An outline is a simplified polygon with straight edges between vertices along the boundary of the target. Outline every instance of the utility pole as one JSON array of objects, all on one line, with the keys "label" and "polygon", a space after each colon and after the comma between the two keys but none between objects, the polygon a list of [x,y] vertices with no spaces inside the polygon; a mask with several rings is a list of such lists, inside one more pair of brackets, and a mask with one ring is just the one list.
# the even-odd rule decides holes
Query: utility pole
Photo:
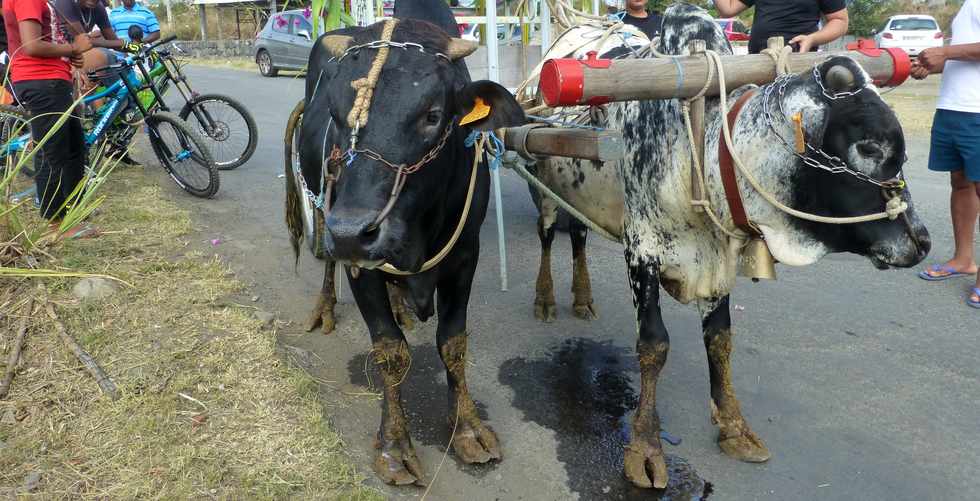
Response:
[{"label": "utility pole", "polygon": [[170,29],[176,31],[173,21],[173,16],[172,11],[171,0],[164,0],[166,10],[167,22],[170,27]]}]

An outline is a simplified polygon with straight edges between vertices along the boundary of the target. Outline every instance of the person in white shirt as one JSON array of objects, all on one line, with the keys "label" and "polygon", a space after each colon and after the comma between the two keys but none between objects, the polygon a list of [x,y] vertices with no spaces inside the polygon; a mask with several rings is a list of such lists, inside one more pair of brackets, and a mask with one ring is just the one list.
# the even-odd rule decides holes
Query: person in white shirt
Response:
[{"label": "person in white shirt", "polygon": [[[913,64],[912,77],[922,79],[931,74],[943,73],[939,98],[933,124],[929,163],[930,170],[950,173],[952,189],[951,208],[955,248],[954,257],[944,264],[933,265],[919,274],[924,280],[937,281],[962,276],[978,275],[978,268],[974,251],[974,238],[980,212],[980,0],[966,0],[952,23],[952,43],[948,46],[923,50]],[[967,300],[967,305],[980,309],[980,275]]]}]

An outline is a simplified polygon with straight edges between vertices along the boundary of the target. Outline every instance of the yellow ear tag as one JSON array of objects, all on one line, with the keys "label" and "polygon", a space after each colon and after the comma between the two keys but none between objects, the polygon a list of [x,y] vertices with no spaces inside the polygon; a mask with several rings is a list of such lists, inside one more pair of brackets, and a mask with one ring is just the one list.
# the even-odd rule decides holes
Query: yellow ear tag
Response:
[{"label": "yellow ear tag", "polygon": [[805,137],[802,120],[803,120],[802,113],[800,112],[791,117],[792,120],[795,126],[795,141],[796,153],[801,154],[805,154]]},{"label": "yellow ear tag", "polygon": [[475,97],[475,101],[472,110],[460,120],[459,125],[465,125],[485,118],[490,114],[491,110],[490,105],[486,104],[481,97]]}]

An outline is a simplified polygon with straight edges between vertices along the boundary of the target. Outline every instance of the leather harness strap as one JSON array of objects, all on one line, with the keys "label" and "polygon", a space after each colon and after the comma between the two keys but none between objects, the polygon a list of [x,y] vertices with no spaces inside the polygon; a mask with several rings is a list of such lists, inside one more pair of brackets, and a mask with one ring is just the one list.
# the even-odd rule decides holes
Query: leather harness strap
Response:
[{"label": "leather harness strap", "polygon": [[[749,222],[740,193],[737,182],[735,168],[732,156],[724,137],[723,129],[720,133],[719,148],[719,163],[721,179],[732,218],[735,226],[749,234],[755,236],[761,235],[761,231]],[[742,94],[727,114],[728,125],[734,137],[735,126],[739,113],[744,105],[755,93],[755,89],[751,89]]]}]

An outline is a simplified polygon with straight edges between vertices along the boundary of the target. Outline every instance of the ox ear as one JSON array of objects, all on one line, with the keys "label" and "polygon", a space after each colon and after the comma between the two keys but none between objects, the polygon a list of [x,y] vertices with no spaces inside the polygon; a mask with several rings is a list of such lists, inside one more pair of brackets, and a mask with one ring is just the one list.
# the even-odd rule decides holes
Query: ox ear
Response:
[{"label": "ox ear", "polygon": [[335,57],[341,57],[348,48],[352,40],[352,36],[342,35],[327,35],[322,38],[320,42],[328,52]]},{"label": "ox ear", "polygon": [[455,61],[464,58],[476,51],[479,45],[477,42],[473,41],[465,40],[458,38],[452,38],[451,37],[446,49],[446,55],[451,60]]},{"label": "ox ear", "polygon": [[525,124],[527,120],[524,112],[512,94],[505,88],[494,82],[485,80],[472,82],[457,91],[455,100],[457,113],[460,118],[459,125],[482,131],[487,131],[505,127],[511,127]]}]

